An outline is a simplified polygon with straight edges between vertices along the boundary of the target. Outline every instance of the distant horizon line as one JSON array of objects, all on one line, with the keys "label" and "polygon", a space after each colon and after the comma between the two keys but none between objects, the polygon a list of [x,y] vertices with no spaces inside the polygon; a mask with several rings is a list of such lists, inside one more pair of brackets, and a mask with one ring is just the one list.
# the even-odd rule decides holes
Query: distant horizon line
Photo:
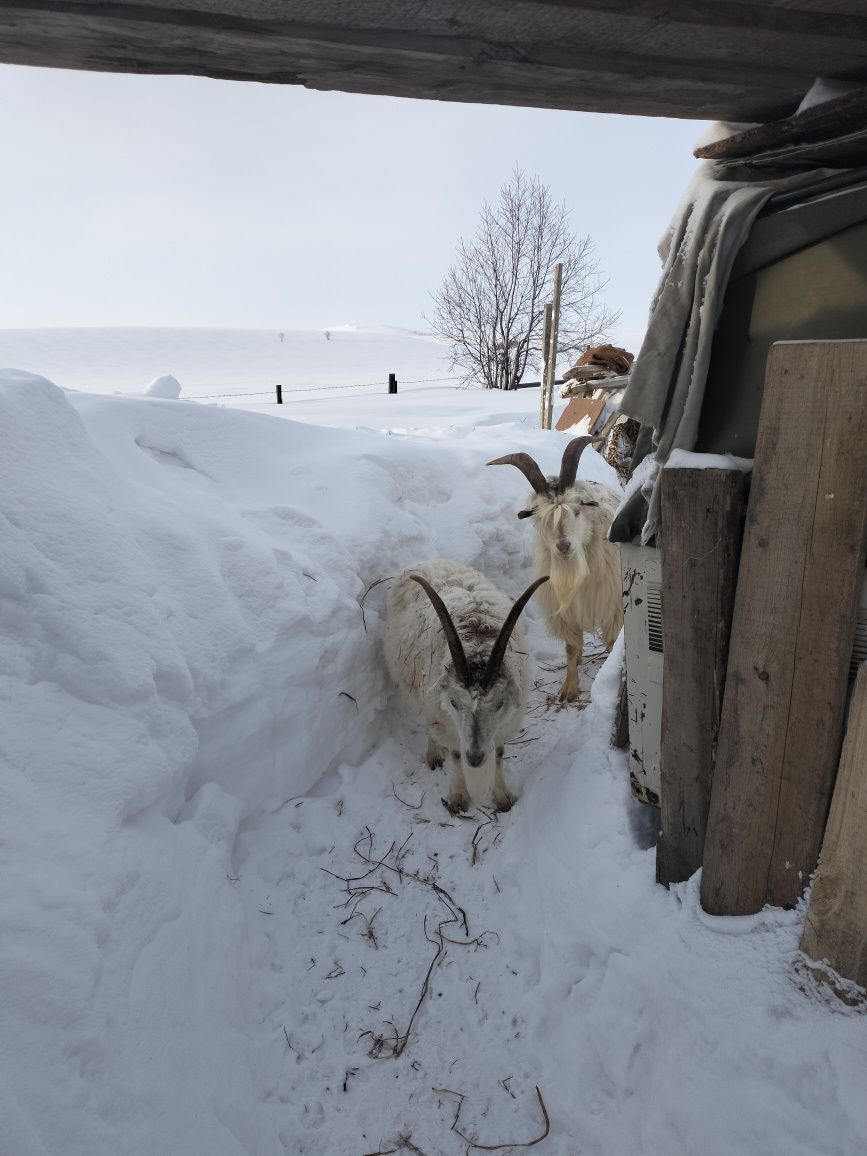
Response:
[{"label": "distant horizon line", "polygon": [[237,325],[117,324],[86,324],[64,325],[37,324],[0,326],[0,333],[28,331],[131,330],[226,331],[284,334],[289,333],[344,333],[387,330],[409,334],[414,336],[437,337],[434,331],[407,326],[384,323],[341,323],[328,325],[293,327],[289,326]]}]

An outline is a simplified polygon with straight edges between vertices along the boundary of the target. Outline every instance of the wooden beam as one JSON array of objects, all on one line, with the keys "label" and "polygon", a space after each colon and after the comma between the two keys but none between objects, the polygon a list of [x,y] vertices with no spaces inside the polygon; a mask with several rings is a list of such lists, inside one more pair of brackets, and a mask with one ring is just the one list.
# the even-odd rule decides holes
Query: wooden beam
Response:
[{"label": "wooden beam", "polygon": [[739,471],[712,469],[664,469],[661,484],[663,533],[661,537],[663,650],[665,655],[661,750],[660,837],[657,844],[657,881],[666,885],[689,878],[702,864],[722,701],[741,542],[745,479]]},{"label": "wooden beam", "polygon": [[752,0],[531,0],[399,3],[388,0],[296,0],[291,5],[277,0],[0,0],[0,58],[4,63],[147,74],[188,74],[406,97],[748,122],[772,120],[791,114],[815,77],[867,80],[867,13],[853,0],[829,14],[821,0],[799,0],[798,4]]},{"label": "wooden beam", "polygon": [[867,663],[861,663],[856,681],[836,784],[801,943],[801,950],[815,962],[825,961],[841,976],[867,988],[867,876],[864,859],[867,842]]},{"label": "wooden beam", "polygon": [[867,542],[867,341],[782,343],[772,346],[768,361],[736,597],[726,684],[701,883],[701,905],[712,914],[754,914],[765,904],[793,906],[816,865],[832,792],[840,746],[847,677]]}]

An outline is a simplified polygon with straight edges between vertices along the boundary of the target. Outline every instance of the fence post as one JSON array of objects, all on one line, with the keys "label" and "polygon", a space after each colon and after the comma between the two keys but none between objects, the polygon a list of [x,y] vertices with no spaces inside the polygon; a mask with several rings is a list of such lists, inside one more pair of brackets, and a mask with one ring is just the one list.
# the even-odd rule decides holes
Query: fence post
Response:
[{"label": "fence post", "polygon": [[546,359],[544,380],[542,388],[542,428],[551,430],[552,422],[553,392],[556,368],[562,273],[562,263],[557,262],[554,267],[552,305],[549,342]]},{"label": "fence post", "polygon": [[543,308],[542,364],[539,401],[540,407],[539,414],[540,428],[545,429],[546,407],[546,386],[548,375],[547,365],[550,354],[550,344],[553,310],[552,303],[546,303]]},{"label": "fence post", "polygon": [[282,385],[277,383],[276,388],[276,398],[277,404],[283,404],[282,393]]},{"label": "fence post", "polygon": [[397,394],[397,379],[395,373],[390,373],[388,379],[388,395]]}]

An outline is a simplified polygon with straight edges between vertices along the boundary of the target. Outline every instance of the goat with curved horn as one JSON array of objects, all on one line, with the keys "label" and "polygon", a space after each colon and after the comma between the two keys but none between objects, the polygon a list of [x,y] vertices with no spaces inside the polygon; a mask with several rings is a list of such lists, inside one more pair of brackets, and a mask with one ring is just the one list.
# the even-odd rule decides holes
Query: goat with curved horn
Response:
[{"label": "goat with curved horn", "polygon": [[[606,648],[611,649],[620,631],[623,620],[619,548],[608,540],[608,531],[620,501],[620,492],[596,482],[576,480],[579,461],[593,438],[585,436],[572,439],[563,452],[558,479],[549,479],[543,492],[536,477],[525,473],[533,486],[533,495],[518,514],[519,518],[533,517],[535,529],[535,574],[550,575],[550,582],[540,591],[539,600],[547,619],[549,633],[565,642],[566,651],[566,675],[559,695],[563,701],[576,700],[580,690],[578,668],[582,660],[584,633],[600,630]],[[514,454],[498,459],[498,463],[510,462],[529,455]]]},{"label": "goat with curved horn", "polygon": [[522,452],[517,452],[493,460],[486,463],[487,465],[504,464],[513,465],[522,472],[536,493],[541,495],[547,493],[549,489],[549,484],[537,463],[529,454]]},{"label": "goat with curved horn", "polygon": [[593,441],[592,437],[585,436],[572,439],[566,447],[562,457],[558,485],[558,489],[561,493],[567,490],[575,483],[579,461],[584,451]]},{"label": "goat with curved horn", "polygon": [[439,595],[425,578],[417,574],[413,573],[408,576],[420,585],[430,600],[440,620],[453,662],[456,674],[465,687],[470,685],[470,674],[464,650],[459,636],[447,608]]},{"label": "goat with curved horn", "polygon": [[395,579],[386,598],[385,659],[395,682],[420,713],[428,734],[427,763],[432,769],[451,757],[452,777],[446,806],[453,810],[467,810],[471,799],[499,810],[509,810],[514,800],[503,779],[503,746],[517,735],[522,725],[528,694],[528,659],[526,641],[518,619],[530,598],[547,577],[539,577],[514,603],[478,571],[452,561],[440,560],[407,569]]},{"label": "goat with curved horn", "polygon": [[505,655],[508,644],[519,617],[527,603],[538,588],[550,578],[546,575],[536,579],[515,602],[507,617],[493,646],[481,684],[484,689],[489,688],[497,677]]}]

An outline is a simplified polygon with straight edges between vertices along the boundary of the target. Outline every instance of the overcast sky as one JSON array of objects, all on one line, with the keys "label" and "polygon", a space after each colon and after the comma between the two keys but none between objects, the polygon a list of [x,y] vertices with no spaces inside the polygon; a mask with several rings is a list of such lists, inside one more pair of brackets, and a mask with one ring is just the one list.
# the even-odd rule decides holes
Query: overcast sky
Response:
[{"label": "overcast sky", "polygon": [[623,313],[616,337],[633,346],[642,334],[659,267],[655,246],[694,168],[692,149],[703,123],[392,99],[182,77],[154,78],[0,66],[0,155],[3,161],[0,208],[4,236],[0,301],[1,326],[160,325],[316,328],[343,323],[419,327],[460,235],[472,232],[483,200],[493,198],[516,162],[551,186],[555,198],[567,202],[576,232],[591,234],[609,283],[605,300]]}]

